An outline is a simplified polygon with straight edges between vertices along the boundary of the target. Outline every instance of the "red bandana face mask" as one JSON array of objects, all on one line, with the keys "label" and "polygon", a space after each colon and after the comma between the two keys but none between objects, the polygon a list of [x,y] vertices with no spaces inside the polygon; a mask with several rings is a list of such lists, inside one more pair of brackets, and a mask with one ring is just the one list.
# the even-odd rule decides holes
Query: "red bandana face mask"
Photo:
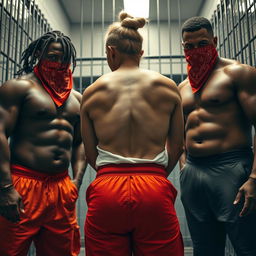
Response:
[{"label": "red bandana face mask", "polygon": [[48,92],[52,99],[58,107],[62,106],[64,103],[68,98],[72,88],[73,83],[72,74],[72,73],[69,67],[71,65],[55,62],[53,62],[45,60],[41,60],[34,68],[34,72],[37,77],[41,82],[46,91]]},{"label": "red bandana face mask", "polygon": [[216,48],[212,45],[208,45],[206,46],[197,48],[189,49],[184,49],[186,61],[188,62],[187,68],[188,76],[193,93],[197,92],[204,84],[207,80],[212,71],[217,59],[218,55]]}]

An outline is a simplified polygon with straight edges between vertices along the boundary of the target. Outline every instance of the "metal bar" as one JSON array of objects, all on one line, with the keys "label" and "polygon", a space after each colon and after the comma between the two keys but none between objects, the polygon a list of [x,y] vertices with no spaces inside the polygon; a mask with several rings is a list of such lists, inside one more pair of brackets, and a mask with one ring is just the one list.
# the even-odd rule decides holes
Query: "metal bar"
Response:
[{"label": "metal bar", "polygon": [[[148,48],[148,57],[150,54],[150,22],[148,19],[147,30],[147,34]],[[147,64],[149,70],[150,68],[150,59],[148,59]],[[146,57],[143,58],[146,59]]]},{"label": "metal bar", "polygon": [[14,0],[11,0],[10,13],[9,26],[8,37],[8,41],[9,43],[7,45],[7,56],[6,71],[5,80],[7,81],[9,78],[9,66],[10,50],[11,34],[12,26],[12,22],[11,22],[12,20],[11,15],[12,17],[13,1]]},{"label": "metal bar", "polygon": [[[178,4],[178,17],[179,27],[179,31],[181,31],[181,13],[180,0],[177,0]],[[183,63],[183,58],[180,58],[181,70],[181,79],[183,82],[184,78]],[[182,54],[182,46],[180,42],[180,54]]]},{"label": "metal bar", "polygon": [[[104,23],[105,17],[104,13],[105,15],[104,9],[105,11],[105,2],[106,1],[102,0],[102,24],[101,23],[102,27],[101,25],[102,40],[103,44],[102,43],[102,47],[101,51],[102,49],[101,55],[104,56],[105,47],[104,36]],[[103,76],[104,72],[104,60],[102,60],[101,63],[101,73]]]},{"label": "metal bar", "polygon": [[219,14],[220,10],[219,3],[217,6],[216,15],[217,19],[217,23],[215,24],[217,24],[218,38],[219,43],[218,43],[220,55],[222,54],[222,49],[223,43],[222,45],[223,40],[222,42],[223,38],[221,36],[220,24],[218,23],[220,23],[220,19]]},{"label": "metal bar", "polygon": [[34,20],[35,14],[35,0],[33,0],[33,5],[32,20],[32,27],[31,31],[32,29],[31,34],[32,40],[34,40],[34,31],[35,25],[34,27],[35,23],[34,25],[35,22],[35,18]]},{"label": "metal bar", "polygon": [[[240,10],[240,6],[238,1],[236,1],[238,8],[238,15],[239,19],[238,24],[239,31],[240,41],[240,49],[244,48],[243,47],[242,36],[241,21],[242,20],[241,17]],[[242,50],[241,53],[241,62],[244,63],[244,55]]]},{"label": "metal bar", "polygon": [[[4,1],[6,0],[2,0],[1,7],[1,13],[0,14],[1,22],[3,21],[3,17],[4,7]],[[1,23],[0,27],[0,50],[2,50],[2,41],[4,42],[4,40],[2,40],[2,28],[3,27]]]},{"label": "metal bar", "polygon": [[226,26],[227,38],[228,50],[227,48],[228,52],[228,58],[231,58],[231,48],[229,36],[229,20],[227,8],[227,0],[223,0],[225,1],[222,0],[222,2],[221,5],[223,3],[225,9],[226,15]]},{"label": "metal bar", "polygon": [[5,40],[7,37],[6,32],[7,34],[7,24],[8,18],[7,20],[8,12],[7,8],[8,4],[8,0],[7,0],[6,5],[6,12],[4,18],[5,20],[4,25],[5,23],[4,30],[4,36],[3,40],[4,38],[3,43],[3,51],[6,51],[6,40]]},{"label": "metal bar", "polygon": [[42,34],[42,16],[40,8],[39,11],[39,17],[38,15],[39,19],[39,36],[43,35]]},{"label": "metal bar", "polygon": [[214,26],[214,36],[217,35],[217,28],[216,19],[217,19],[216,15],[216,11],[214,11],[213,18],[212,19],[213,21],[212,22]]},{"label": "metal bar", "polygon": [[[93,36],[94,28],[94,1],[91,1],[92,5],[91,10],[92,15],[91,18],[91,58],[93,58],[93,45],[94,39],[93,41],[94,35]],[[90,82],[93,83],[93,59],[91,59],[91,64],[90,75],[91,79],[90,77]]]},{"label": "metal bar", "polygon": [[39,21],[39,14],[38,5],[35,5],[36,11],[36,19],[35,34],[35,38],[37,38],[39,34],[40,31],[38,30],[40,29],[38,24],[40,24]]},{"label": "metal bar", "polygon": [[[256,1],[252,1],[251,8],[253,8],[254,12],[254,19],[252,17],[252,20],[254,20],[254,24],[253,23],[252,26],[252,36],[255,36],[253,28],[254,25],[255,23],[256,25]],[[254,58],[253,57],[254,63],[255,68],[256,66],[256,45],[252,44],[253,48],[253,52]]]},{"label": "metal bar", "polygon": [[[83,66],[89,67],[92,65],[90,63],[87,63],[83,64]],[[162,64],[169,64],[169,58],[167,61],[163,61]],[[99,66],[97,67],[101,66],[101,63],[96,64],[98,63],[94,63],[94,66]],[[175,62],[177,61],[172,62],[175,64],[179,64],[180,63],[180,59],[179,57],[179,61]],[[94,77],[99,77],[100,75],[99,76],[97,75]]]},{"label": "metal bar", "polygon": [[216,35],[218,39],[218,43],[217,48],[219,52],[220,50],[220,39],[218,27],[218,19],[217,10],[214,11],[215,21],[215,27]]},{"label": "metal bar", "polygon": [[225,40],[227,40],[225,37],[225,29],[224,25],[223,12],[224,12],[222,6],[223,8],[223,0],[221,0],[221,2],[219,6],[221,7],[219,7],[220,9],[220,16],[222,27],[223,44],[224,54],[225,57],[227,57],[226,47]]},{"label": "metal bar", "polygon": [[40,37],[43,33],[44,35],[43,24],[44,20],[44,16],[41,11],[40,9],[40,14],[41,18],[40,22],[41,20],[40,25],[40,32],[41,30]]},{"label": "metal bar", "polygon": [[23,49],[24,32],[23,27],[24,29],[24,23],[25,15],[24,17],[25,13],[25,2],[24,2],[21,0],[20,1],[21,4],[22,2],[22,20],[21,25],[21,29],[20,33],[21,31],[20,42],[20,54],[22,53]]},{"label": "metal bar", "polygon": [[158,52],[159,56],[158,60],[159,66],[159,73],[162,73],[161,64],[161,35],[160,31],[161,33],[160,28],[160,15],[159,4],[159,0],[157,0],[157,20],[158,36]]},{"label": "metal bar", "polygon": [[[115,0],[112,0],[112,21],[115,22]],[[92,2],[93,2],[93,1],[92,0]]]},{"label": "metal bar", "polygon": [[[15,40],[16,42],[15,37],[16,33],[15,24],[17,28],[16,15],[16,9],[17,11],[16,4],[16,0],[13,0],[12,7],[13,5],[13,10],[11,14],[13,14],[10,17],[12,25],[12,31],[11,31],[12,33],[11,37],[12,39],[9,43],[11,47],[10,46],[10,51],[9,55],[10,57],[14,57],[14,52]],[[13,74],[15,74],[14,69],[16,67],[13,67]],[[11,69],[12,71],[12,68]]]},{"label": "metal bar", "polygon": [[172,65],[172,57],[171,59],[172,51],[171,35],[171,13],[170,15],[171,5],[170,0],[167,0],[167,4],[168,16],[168,23],[169,39],[169,46],[170,62],[170,78],[174,77],[173,76]]},{"label": "metal bar", "polygon": [[[95,61],[99,61],[103,60],[105,61],[107,60],[106,57],[94,57],[92,58],[76,58],[77,61],[91,61],[91,60]],[[185,59],[184,55],[163,55],[162,54],[161,59]],[[158,56],[145,56],[144,59],[157,59],[160,57]]]},{"label": "metal bar", "polygon": [[31,16],[31,0],[29,0],[28,3],[29,4],[28,9],[27,25],[27,35],[28,33],[27,42],[27,46],[30,42],[29,41],[30,37],[29,39],[30,35],[30,24],[29,19]]},{"label": "metal bar", "polygon": [[[14,72],[16,75],[17,71],[18,55],[18,50],[17,52],[18,46],[19,31],[20,21],[19,17],[20,9],[20,0],[17,0],[16,3],[17,5],[18,3],[17,14],[17,21],[16,34],[15,49],[15,55],[14,57],[16,65],[14,67]],[[16,5],[15,8],[17,7]]]},{"label": "metal bar", "polygon": [[235,33],[234,22],[234,15],[233,4],[233,0],[230,0],[231,14],[231,19],[232,17],[231,22],[231,23],[233,30],[233,54],[234,58],[236,54],[236,48],[237,50],[236,43]]},{"label": "metal bar", "polygon": [[79,89],[81,93],[82,91],[82,64],[83,48],[83,23],[84,7],[84,1],[82,0],[80,0],[80,54],[81,58],[80,63],[80,68],[79,85]]},{"label": "metal bar", "polygon": [[246,64],[252,65],[252,48],[250,42],[249,44],[250,38],[250,33],[249,18],[248,11],[249,11],[247,3],[247,0],[245,2],[246,14],[245,12],[247,23],[246,21],[247,25],[247,38],[248,42],[249,54],[249,63]]}]

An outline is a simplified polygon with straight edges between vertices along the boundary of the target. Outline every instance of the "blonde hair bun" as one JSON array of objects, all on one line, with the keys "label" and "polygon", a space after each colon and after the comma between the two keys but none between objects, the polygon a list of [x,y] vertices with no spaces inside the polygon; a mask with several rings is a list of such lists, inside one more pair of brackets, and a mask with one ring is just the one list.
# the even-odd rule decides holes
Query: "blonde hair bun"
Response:
[{"label": "blonde hair bun", "polygon": [[146,22],[146,19],[144,18],[135,18],[130,15],[127,13],[123,11],[119,13],[119,19],[122,27],[124,27],[137,30],[139,28],[145,27],[144,26]]}]

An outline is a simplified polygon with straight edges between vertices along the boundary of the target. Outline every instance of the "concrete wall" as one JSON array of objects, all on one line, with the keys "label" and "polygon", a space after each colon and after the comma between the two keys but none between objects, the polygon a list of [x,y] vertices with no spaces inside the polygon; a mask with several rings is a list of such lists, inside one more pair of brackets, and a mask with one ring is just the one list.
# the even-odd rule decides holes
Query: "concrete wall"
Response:
[{"label": "concrete wall", "polygon": [[60,5],[58,0],[35,0],[35,2],[41,10],[47,20],[53,29],[54,30],[59,30],[61,31],[68,36],[70,36],[70,24],[68,19],[63,10],[62,6]]},{"label": "concrete wall", "polygon": [[217,8],[217,6],[220,2],[220,0],[205,0],[204,6],[203,7],[200,13],[200,16],[203,16],[208,19],[212,19],[211,18],[214,12]]}]

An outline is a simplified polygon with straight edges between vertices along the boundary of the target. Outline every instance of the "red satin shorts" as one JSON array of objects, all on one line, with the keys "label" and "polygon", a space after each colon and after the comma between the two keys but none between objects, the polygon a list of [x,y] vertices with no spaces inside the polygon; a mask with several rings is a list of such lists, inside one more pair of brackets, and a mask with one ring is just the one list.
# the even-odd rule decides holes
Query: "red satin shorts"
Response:
[{"label": "red satin shorts", "polygon": [[120,164],[118,165],[110,165],[101,167],[98,171],[96,179],[92,183],[87,190],[87,198],[88,210],[85,225],[85,238],[86,256],[130,256],[133,254],[135,256],[184,256],[184,251],[183,244],[178,221],[174,207],[177,191],[166,177],[166,172],[164,168],[155,164]]},{"label": "red satin shorts", "polygon": [[15,224],[0,216],[0,256],[26,256],[32,241],[34,242],[38,256],[78,256],[80,249],[80,233],[76,218],[76,213],[75,208],[78,195],[77,189],[71,181],[67,171],[59,174],[50,175],[31,170],[21,166],[11,165],[12,177],[15,188],[21,196],[24,204],[25,212],[20,215],[21,221]]}]

